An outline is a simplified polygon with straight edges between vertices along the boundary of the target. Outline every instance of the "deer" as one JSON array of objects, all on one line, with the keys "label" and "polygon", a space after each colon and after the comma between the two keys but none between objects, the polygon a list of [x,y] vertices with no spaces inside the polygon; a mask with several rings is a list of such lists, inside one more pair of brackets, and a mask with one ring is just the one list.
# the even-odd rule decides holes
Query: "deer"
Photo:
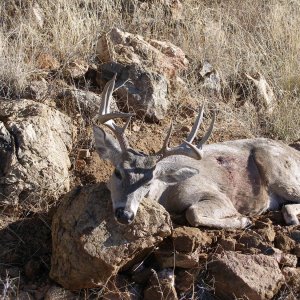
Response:
[{"label": "deer", "polygon": [[[134,114],[117,111],[110,112],[110,103],[114,89],[116,75],[106,84],[102,93],[99,112],[95,118],[93,129],[96,150],[102,159],[110,160],[114,167],[114,171],[107,183],[107,187],[110,191],[114,215],[117,222],[123,225],[128,225],[132,223],[137,213],[139,205],[146,196],[160,203],[170,214],[183,215],[190,226],[197,227],[202,226],[221,229],[241,229],[251,225],[251,217],[259,215],[268,210],[272,211],[282,209],[283,218],[287,225],[295,225],[300,223],[296,215],[300,213],[300,152],[279,141],[266,138],[243,139],[209,144],[205,144],[212,133],[215,121],[215,114],[213,114],[209,128],[196,146],[193,142],[203,119],[204,109],[202,105],[194,124],[186,140],[176,147],[168,147],[173,127],[172,122],[165,138],[161,150],[154,154],[149,155],[131,148],[124,134]],[[115,120],[119,118],[126,121],[123,127],[117,125]],[[97,122],[109,128],[112,134],[99,127]]]}]

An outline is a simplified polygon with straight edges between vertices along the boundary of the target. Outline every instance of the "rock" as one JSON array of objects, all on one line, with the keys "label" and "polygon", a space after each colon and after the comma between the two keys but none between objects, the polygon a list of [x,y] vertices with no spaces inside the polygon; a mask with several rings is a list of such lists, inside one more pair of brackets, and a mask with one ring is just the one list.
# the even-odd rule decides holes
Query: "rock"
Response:
[{"label": "rock", "polygon": [[288,267],[286,267],[282,269],[282,272],[288,285],[290,285],[293,291],[297,293],[300,293],[300,268]]},{"label": "rock", "polygon": [[44,298],[44,300],[73,300],[78,298],[75,294],[61,287],[54,285],[48,289],[48,290]]},{"label": "rock", "polygon": [[241,298],[245,297],[252,300],[270,299],[277,293],[284,282],[284,278],[275,259],[271,257],[260,254],[258,255],[246,255],[228,251],[221,254],[215,255],[212,260],[208,265],[208,269],[215,282],[215,291],[218,297],[225,299]]},{"label": "rock", "polygon": [[84,76],[87,72],[89,68],[89,66],[87,62],[81,59],[75,59],[67,64],[63,71],[66,77],[74,79],[77,79]]},{"label": "rock", "polygon": [[[101,96],[89,91],[80,90],[75,88],[62,88],[61,92],[59,92],[55,100],[57,107],[61,109],[65,112],[72,117],[77,113],[84,119],[87,124],[91,122],[92,118],[98,113],[101,101]],[[113,98],[111,102],[111,107],[112,111],[117,110],[117,106]]]},{"label": "rock", "polygon": [[194,251],[198,248],[202,250],[207,248],[208,246],[212,244],[212,239],[207,233],[202,231],[198,228],[188,227],[182,226],[184,227],[179,227],[173,230],[172,235],[173,244],[175,249],[180,252],[184,252],[189,253]]},{"label": "rock", "polygon": [[299,151],[300,151],[300,140],[298,140],[290,144],[289,145],[289,146],[294,148]]},{"label": "rock", "polygon": [[265,227],[257,230],[257,233],[261,236],[268,242],[273,242],[275,238],[276,234],[273,227],[274,226],[268,225]]},{"label": "rock", "polygon": [[300,244],[297,244],[294,249],[293,252],[299,259],[300,257]]},{"label": "rock", "polygon": [[155,258],[161,268],[171,268],[175,267],[184,268],[188,268],[186,269],[198,267],[199,263],[199,253],[200,252],[196,251],[192,253],[181,253],[176,251],[176,252],[168,250],[163,250],[157,249],[154,253]]},{"label": "rock", "polygon": [[291,231],[290,235],[293,240],[297,243],[300,243],[300,230],[294,230],[292,231]]},{"label": "rock", "polygon": [[163,238],[171,234],[171,223],[169,215],[158,203],[146,199],[142,201],[135,219],[133,223],[127,226],[118,225],[114,218],[109,191],[101,184],[76,189],[65,196],[53,219],[52,228],[53,250],[50,277],[68,289],[77,289],[104,286],[108,279],[117,274],[120,269],[126,269],[138,262],[154,247],[163,240]]},{"label": "rock", "polygon": [[295,246],[295,241],[285,234],[280,232],[276,235],[274,242],[275,247],[280,249],[281,250],[285,252],[288,252],[292,250]]},{"label": "rock", "polygon": [[101,36],[98,41],[96,53],[99,59],[102,63],[117,62],[124,65],[135,64],[147,68],[147,67],[156,72],[165,75],[168,79],[177,75],[181,70],[185,70],[187,68],[188,62],[183,51],[178,47],[169,42],[163,42],[156,40],[145,40],[142,36],[129,33],[120,30],[114,27],[110,32]]},{"label": "rock", "polygon": [[144,300],[176,300],[178,299],[176,291],[174,285],[174,277],[173,270],[171,269],[164,269],[163,271],[157,272],[153,270],[152,271],[152,275],[149,280],[148,285],[145,289],[144,292]]},{"label": "rock", "polygon": [[255,249],[257,249],[264,252],[265,251],[269,248],[270,248],[270,245],[266,243],[262,236],[256,232],[252,230],[248,230],[248,231],[242,234],[238,240],[238,244],[236,246],[236,250],[238,250],[250,253],[255,253],[260,252]]},{"label": "rock", "polygon": [[31,99],[41,101],[47,96],[48,92],[48,84],[46,80],[44,79],[40,79],[42,80],[35,80],[31,82],[25,90],[25,97]]},{"label": "rock", "polygon": [[13,163],[15,150],[15,146],[14,139],[6,128],[4,123],[0,121],[0,178],[2,178],[8,174],[10,170],[11,164]]},{"label": "rock", "polygon": [[255,86],[257,95],[256,96],[255,102],[256,107],[259,112],[263,112],[269,114],[271,114],[276,106],[277,99],[276,101],[275,95],[271,87],[268,83],[263,75],[259,73],[255,78],[247,74],[245,74],[247,78],[251,80]]},{"label": "rock", "polygon": [[230,251],[234,251],[235,249],[236,244],[236,240],[230,237],[225,238],[227,237],[222,236],[218,241],[218,245],[221,246],[222,250]]},{"label": "rock", "polygon": [[178,291],[182,292],[186,292],[190,290],[194,287],[197,280],[197,276],[198,276],[200,271],[198,267],[194,269],[183,270],[179,269],[180,270],[176,273],[175,282],[175,286]]},{"label": "rock", "polygon": [[[165,116],[170,105],[170,101],[167,97],[168,89],[172,86],[167,83],[176,79],[180,71],[186,69],[188,62],[183,51],[179,48],[168,42],[163,42],[155,40],[145,40],[142,36],[131,34],[114,28],[109,32],[101,36],[98,41],[97,46],[97,56],[100,62],[98,82],[101,84],[111,79],[114,73],[118,73],[116,85],[117,90],[116,94],[121,103],[117,105],[122,109],[126,110],[130,109],[138,113],[139,117],[146,117],[155,121],[160,120]],[[125,104],[130,107],[124,107]]]},{"label": "rock", "polygon": [[118,68],[116,70],[117,63],[110,63],[101,65],[102,74],[107,74],[106,78],[111,78],[113,73],[117,72],[120,76],[117,77],[115,94],[117,99],[118,106],[121,111],[130,111],[135,113],[140,119],[145,117],[149,120],[155,122],[164,118],[170,106],[170,102],[167,97],[168,89],[168,83],[165,77],[158,73],[149,71],[138,65],[134,64],[122,69]]},{"label": "rock", "polygon": [[198,68],[198,75],[200,80],[202,84],[203,89],[207,92],[208,95],[212,96],[216,96],[220,97],[221,93],[221,79],[219,74],[217,70],[213,68],[213,67],[208,61],[204,61],[202,65]]},{"label": "rock", "polygon": [[33,204],[39,202],[41,205],[41,199],[47,195],[47,201],[56,200],[62,194],[68,191],[70,186],[70,182],[68,170],[71,164],[68,155],[72,145],[72,124],[70,118],[61,113],[42,104],[30,100],[10,101],[1,100],[0,105],[0,144],[5,147],[0,150],[0,203],[13,205],[24,202]]},{"label": "rock", "polygon": [[291,254],[287,253],[282,253],[281,258],[279,262],[282,266],[291,267],[296,267],[297,265],[298,260],[296,255]]}]

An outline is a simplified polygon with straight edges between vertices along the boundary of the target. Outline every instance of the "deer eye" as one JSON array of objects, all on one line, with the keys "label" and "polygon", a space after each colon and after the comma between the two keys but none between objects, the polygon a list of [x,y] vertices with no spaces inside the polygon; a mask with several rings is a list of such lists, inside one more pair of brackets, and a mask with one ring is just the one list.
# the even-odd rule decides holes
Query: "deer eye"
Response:
[{"label": "deer eye", "polygon": [[123,179],[122,178],[120,171],[117,169],[115,169],[114,172],[115,176],[119,179]]}]

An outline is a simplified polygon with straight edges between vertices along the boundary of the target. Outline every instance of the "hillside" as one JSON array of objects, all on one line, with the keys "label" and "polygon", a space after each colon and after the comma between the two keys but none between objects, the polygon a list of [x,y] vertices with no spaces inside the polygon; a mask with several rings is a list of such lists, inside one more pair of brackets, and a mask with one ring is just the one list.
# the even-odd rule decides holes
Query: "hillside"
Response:
[{"label": "hillside", "polygon": [[[229,231],[204,228],[194,229],[178,216],[172,216],[173,224],[161,209],[145,201],[143,208],[146,230],[139,226],[144,243],[141,251],[134,228],[129,233],[122,230],[104,232],[119,241],[125,234],[134,245],[124,250],[126,263],[109,264],[118,274],[105,284],[92,284],[69,290],[57,285],[53,278],[72,287],[65,274],[48,276],[51,269],[52,239],[51,232],[59,232],[57,210],[60,204],[73,199],[83,199],[71,209],[70,223],[86,218],[77,212],[94,212],[83,207],[85,196],[95,190],[100,195],[106,216],[109,225],[114,222],[109,194],[104,184],[114,170],[111,164],[99,158],[95,148],[92,128],[105,84],[117,73],[116,87],[113,104],[119,111],[135,113],[126,132],[131,147],[145,153],[153,154],[161,149],[169,124],[173,121],[172,145],[180,144],[191,129],[200,106],[204,105],[204,124],[200,127],[198,141],[208,128],[212,118],[216,115],[215,127],[208,144],[237,139],[263,137],[281,141],[299,150],[300,136],[300,3],[296,1],[254,1],[214,0],[210,1],[182,0],[57,0],[4,0],[0,5],[0,299],[144,299],[218,299],[226,299],[222,290],[231,289],[250,299],[296,299],[300,296],[299,267],[300,250],[299,226],[286,227],[279,212],[270,212],[262,216],[252,218],[252,226],[246,229]],[[254,278],[256,268],[267,279],[268,272],[273,274],[272,281],[266,292],[257,291],[255,286],[269,286],[259,276],[249,283],[241,277],[232,277],[232,286],[221,276],[223,268],[234,273],[226,263],[227,257],[241,265],[250,263],[249,276]],[[154,230],[164,219],[168,227],[161,230],[162,237]],[[148,210],[157,215],[157,220],[148,219]],[[81,241],[96,238],[84,232]],[[239,283],[245,290],[238,290]]]}]

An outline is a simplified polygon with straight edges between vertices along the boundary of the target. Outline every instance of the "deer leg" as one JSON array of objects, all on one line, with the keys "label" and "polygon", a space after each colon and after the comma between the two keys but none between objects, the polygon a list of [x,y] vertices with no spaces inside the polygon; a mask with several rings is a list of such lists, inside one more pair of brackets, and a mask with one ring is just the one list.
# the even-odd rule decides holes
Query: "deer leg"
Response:
[{"label": "deer leg", "polygon": [[211,200],[200,201],[194,204],[187,209],[185,215],[187,220],[192,226],[196,227],[200,226],[204,226],[216,228],[225,228],[229,229],[240,228],[244,228],[252,223],[251,222],[250,219],[238,213],[238,212],[233,206],[229,199],[209,199]]},{"label": "deer leg", "polygon": [[298,225],[299,223],[299,221],[297,215],[299,215],[300,213],[300,204],[288,204],[283,207],[282,210],[283,217],[287,225]]}]

